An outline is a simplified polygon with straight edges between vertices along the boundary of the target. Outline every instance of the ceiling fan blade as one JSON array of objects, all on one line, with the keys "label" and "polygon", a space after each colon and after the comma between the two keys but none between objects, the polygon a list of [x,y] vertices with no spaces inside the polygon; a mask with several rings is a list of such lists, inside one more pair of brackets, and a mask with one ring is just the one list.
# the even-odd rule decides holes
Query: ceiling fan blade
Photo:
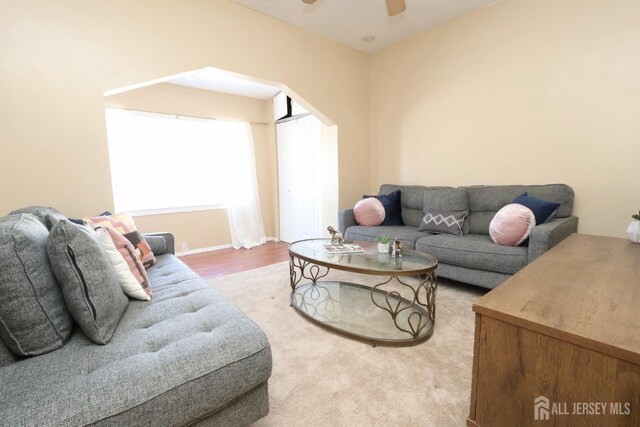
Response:
[{"label": "ceiling fan blade", "polygon": [[312,4],[316,2],[318,0],[301,0],[306,4]]},{"label": "ceiling fan blade", "polygon": [[406,7],[405,0],[386,0],[387,7],[389,16],[394,16],[401,13],[405,11]]}]

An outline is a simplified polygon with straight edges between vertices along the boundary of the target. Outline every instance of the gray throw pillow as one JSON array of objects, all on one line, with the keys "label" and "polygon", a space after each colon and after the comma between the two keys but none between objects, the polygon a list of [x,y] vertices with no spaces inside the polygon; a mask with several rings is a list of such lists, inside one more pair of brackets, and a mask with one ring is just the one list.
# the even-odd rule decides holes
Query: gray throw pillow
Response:
[{"label": "gray throw pillow", "polygon": [[51,230],[47,244],[47,251],[52,268],[61,286],[68,309],[87,337],[97,344],[105,344],[110,341],[121,317],[128,305],[128,300],[120,286],[114,269],[109,261],[105,252],[90,228],[74,224],[63,218]]},{"label": "gray throw pillow", "polygon": [[33,356],[43,354],[62,347],[70,338],[73,328],[73,320],[67,308],[59,285],[50,267],[46,251],[47,240],[49,232],[37,218],[29,214],[14,214],[0,219],[0,336],[5,345],[14,353],[21,356]]},{"label": "gray throw pillow", "polygon": [[[423,211],[425,214],[429,211],[435,210],[440,211],[469,211],[467,194],[465,188],[460,187],[453,189],[431,189],[425,190],[423,197]],[[464,223],[462,228],[463,234],[468,234],[469,230],[468,223]]]},{"label": "gray throw pillow", "polygon": [[437,234],[448,234],[461,236],[463,234],[462,229],[465,217],[468,215],[468,211],[452,211],[428,210],[425,215],[417,231],[424,231]]},{"label": "gray throw pillow", "polygon": [[43,223],[48,230],[51,230],[57,221],[61,220],[66,218],[62,213],[55,209],[50,207],[36,206],[31,206],[12,211],[10,214],[16,214],[27,213],[32,215],[36,217],[39,221]]},{"label": "gray throw pillow", "polygon": [[3,342],[0,341],[0,367],[6,366],[16,362],[17,360],[16,356],[5,346]]},{"label": "gray throw pillow", "polygon": [[143,235],[144,238],[149,245],[154,255],[161,255],[167,253],[166,241],[163,236]]}]

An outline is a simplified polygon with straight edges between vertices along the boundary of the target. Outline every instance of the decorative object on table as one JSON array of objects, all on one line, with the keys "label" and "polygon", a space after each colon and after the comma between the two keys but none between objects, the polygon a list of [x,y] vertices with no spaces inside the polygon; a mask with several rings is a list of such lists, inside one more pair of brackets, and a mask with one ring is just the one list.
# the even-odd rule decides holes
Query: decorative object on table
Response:
[{"label": "decorative object on table", "polygon": [[632,215],[632,221],[629,225],[627,229],[627,234],[630,241],[634,243],[640,243],[640,210],[639,213]]},{"label": "decorative object on table", "polygon": [[398,238],[397,237],[393,239],[393,243],[391,246],[391,258],[395,258],[399,256],[403,256],[401,254],[402,248],[402,244]]},{"label": "decorative object on table", "polygon": [[378,252],[382,254],[388,254],[389,252],[389,236],[383,234],[378,237],[377,242],[378,240]]},{"label": "decorative object on table", "polygon": [[327,229],[331,236],[331,245],[333,246],[340,247],[344,246],[344,239],[343,234],[331,226],[328,226]]},{"label": "decorative object on table", "polygon": [[342,246],[328,245],[323,246],[328,254],[345,254],[364,253],[364,249],[356,244],[343,244]]},{"label": "decorative object on table", "polygon": [[394,263],[394,269],[398,270],[402,270],[402,262],[403,258],[401,256],[393,259]]},{"label": "decorative object on table", "polygon": [[403,247],[402,243],[401,242],[398,238],[394,238],[394,243],[392,247],[392,252],[391,254],[393,258],[400,257],[402,257]]},{"label": "decorative object on table", "polygon": [[[394,225],[403,226],[405,225],[402,217],[401,190],[396,190],[387,194],[383,194],[375,196],[371,195],[363,195],[363,199],[375,198],[380,201],[384,208],[385,215],[381,224],[377,224],[382,226]],[[355,207],[354,209],[354,216],[355,214]]]},{"label": "decorative object on table", "polygon": [[534,226],[536,225],[534,212],[527,207],[517,203],[513,203],[505,206],[497,212],[491,221],[489,228],[489,235],[494,243],[505,246],[519,246],[528,239]]},{"label": "decorative object on table", "polygon": [[377,262],[380,267],[384,267],[389,265],[391,260],[389,256],[389,252],[385,253],[378,253],[377,256]]},{"label": "decorative object on table", "polygon": [[366,226],[375,226],[383,224],[386,216],[385,209],[382,202],[376,198],[371,197],[360,200],[356,203],[353,210],[354,214],[354,218],[359,225]]},{"label": "decorative object on table", "polygon": [[551,221],[556,215],[561,204],[559,203],[543,200],[528,196],[527,191],[514,199],[512,203],[517,203],[527,207],[535,214],[536,226]]}]

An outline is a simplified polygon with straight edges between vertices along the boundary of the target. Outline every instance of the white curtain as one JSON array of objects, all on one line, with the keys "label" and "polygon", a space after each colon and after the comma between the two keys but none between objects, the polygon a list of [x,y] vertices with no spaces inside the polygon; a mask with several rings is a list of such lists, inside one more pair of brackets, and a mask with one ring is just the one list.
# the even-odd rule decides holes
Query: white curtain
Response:
[{"label": "white curtain", "polygon": [[[200,207],[223,205],[227,207],[230,232],[234,248],[250,248],[266,242],[258,192],[253,138],[250,124],[246,122],[204,119],[154,113],[138,112],[109,108],[106,112],[111,168],[115,206],[117,210],[142,211],[189,207]],[[155,176],[153,184],[146,186],[143,192],[132,180],[132,173],[137,165],[138,159],[144,159],[145,164],[150,164],[174,172]]]},{"label": "white curtain", "polygon": [[[244,159],[226,160],[230,146],[245,136],[243,123],[152,113],[140,112],[111,108],[107,108],[106,115],[115,210],[138,212],[225,205],[232,190],[229,180],[236,170],[235,163],[243,163]],[[171,173],[154,173],[152,180],[140,171],[141,164]]]},{"label": "white curtain", "polygon": [[229,122],[239,127],[238,138],[234,138],[229,145],[230,163],[235,166],[232,176],[228,177],[229,185],[232,190],[226,203],[227,207],[229,226],[233,247],[237,249],[242,247],[248,249],[266,243],[266,237],[261,213],[256,171],[254,145],[251,128],[248,122]]}]

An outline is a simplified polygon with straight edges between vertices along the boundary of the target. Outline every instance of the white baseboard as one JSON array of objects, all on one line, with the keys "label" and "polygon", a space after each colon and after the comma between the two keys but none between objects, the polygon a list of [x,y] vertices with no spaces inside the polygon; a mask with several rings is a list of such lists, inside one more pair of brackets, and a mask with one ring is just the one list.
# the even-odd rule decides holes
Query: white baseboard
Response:
[{"label": "white baseboard", "polygon": [[[177,251],[175,255],[179,257],[180,256],[190,255],[197,254],[219,250],[232,248],[232,244],[230,243],[228,244],[220,245],[208,247],[194,249],[186,251],[178,252]],[[279,239],[275,237],[268,237],[265,239],[269,242],[279,242]]]},{"label": "white baseboard", "polygon": [[193,249],[186,251],[176,252],[175,256],[181,256],[190,255],[214,251],[231,248],[233,246],[230,244],[226,244],[222,245]]}]

